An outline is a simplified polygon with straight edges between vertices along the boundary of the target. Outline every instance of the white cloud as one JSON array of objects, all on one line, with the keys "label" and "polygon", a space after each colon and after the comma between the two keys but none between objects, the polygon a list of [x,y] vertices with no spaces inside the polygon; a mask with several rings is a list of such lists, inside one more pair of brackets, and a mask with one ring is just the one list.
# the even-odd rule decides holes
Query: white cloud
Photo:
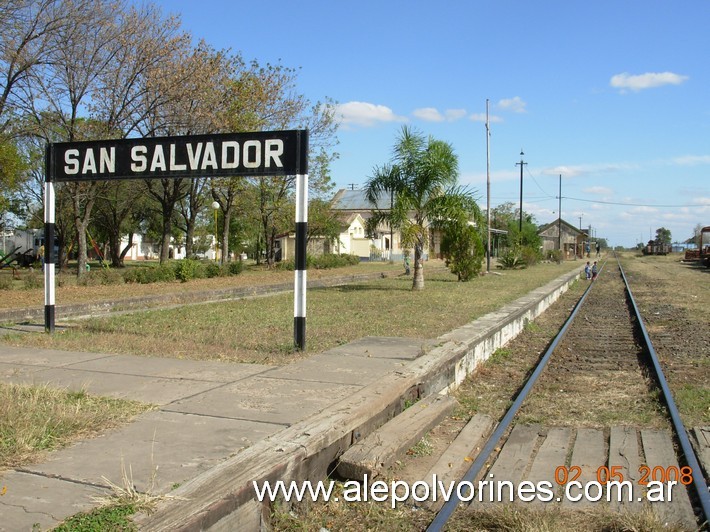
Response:
[{"label": "white cloud", "polygon": [[444,116],[435,108],[429,107],[423,108],[415,109],[412,114],[417,118],[427,121],[434,122],[441,122],[445,120]]},{"label": "white cloud", "polygon": [[630,163],[600,163],[592,165],[578,165],[570,166],[562,165],[550,168],[546,168],[542,170],[542,174],[556,176],[562,174],[563,178],[571,178],[595,174],[603,174],[638,169],[637,165]]},{"label": "white cloud", "polygon": [[622,92],[627,89],[635,92],[646,89],[658,87],[666,85],[679,85],[686,81],[689,77],[669,72],[664,72],[660,73],[646,73],[638,75],[631,75],[627,73],[623,73],[612,76],[610,83],[611,86],[622,90]]},{"label": "white cloud", "polygon": [[[485,123],[486,119],[486,113],[476,113],[469,115],[469,119],[473,121]],[[502,118],[498,116],[489,114],[489,122],[493,123],[497,123],[504,122]]]},{"label": "white cloud", "polygon": [[466,109],[447,109],[445,112],[446,118],[449,122],[458,120],[466,116]]},{"label": "white cloud", "polygon": [[565,178],[578,177],[589,173],[589,168],[582,166],[570,166],[562,165],[547,169],[542,170],[542,174],[556,176],[561,174]]},{"label": "white cloud", "polygon": [[707,164],[710,164],[710,155],[700,156],[695,156],[689,155],[687,156],[678,157],[673,159],[673,162],[679,165],[688,166]]},{"label": "white cloud", "polygon": [[433,107],[428,107],[426,108],[419,108],[414,110],[412,114],[417,118],[427,121],[434,122],[441,122],[445,121],[452,122],[458,120],[466,115],[466,109],[446,109],[443,114]]},{"label": "white cloud", "polygon": [[342,104],[337,104],[335,112],[336,117],[343,125],[354,125],[366,127],[370,127],[382,122],[407,122],[406,117],[402,117],[397,115],[388,107],[365,102],[352,101]]},{"label": "white cloud", "polygon": [[645,206],[635,206],[637,207],[630,208],[628,212],[632,214],[655,214],[659,212],[659,209],[655,207]]},{"label": "white cloud", "polygon": [[594,186],[592,187],[588,187],[581,190],[585,193],[590,194],[595,194],[603,196],[611,196],[613,192],[610,188],[598,186]]},{"label": "white cloud", "polygon": [[503,99],[499,101],[497,105],[499,109],[512,112],[519,113],[523,113],[527,112],[526,107],[527,103],[522,100],[518,95],[514,97],[509,99]]}]

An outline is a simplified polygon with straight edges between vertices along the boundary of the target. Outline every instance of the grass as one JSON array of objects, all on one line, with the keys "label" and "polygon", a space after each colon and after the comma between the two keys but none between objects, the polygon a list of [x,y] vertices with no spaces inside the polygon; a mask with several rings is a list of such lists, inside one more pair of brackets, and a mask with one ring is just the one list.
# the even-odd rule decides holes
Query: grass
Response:
[{"label": "grass", "polygon": [[464,511],[459,511],[454,514],[447,528],[449,531],[490,530],[504,532],[556,532],[560,530],[620,532],[634,531],[655,532],[679,532],[685,530],[682,526],[667,522],[655,514],[650,508],[637,512],[624,511],[616,513],[608,509],[573,510],[563,510],[558,507],[550,509],[533,509],[518,505],[496,505],[484,511],[472,507]]},{"label": "grass", "polygon": [[[56,279],[56,305],[104,301],[111,301],[133,296],[153,295],[178,292],[180,293],[264,284],[292,283],[294,279],[294,272],[285,270],[268,270],[264,267],[248,264],[239,275],[231,277],[217,277],[209,279],[196,279],[186,283],[175,282],[165,282],[142,285],[127,284],[96,286],[78,286],[76,275],[72,273],[58,273]],[[21,280],[12,281],[12,289],[2,289],[0,300],[0,309],[39,307],[44,305],[43,277],[41,271],[20,270],[19,275]],[[359,274],[373,272],[402,272],[401,264],[380,263],[363,263],[358,265],[328,270],[308,270],[308,280],[340,275]],[[39,286],[33,289],[25,289],[25,278],[34,276],[39,280]],[[12,271],[3,268],[0,272],[1,279],[12,279]],[[137,263],[127,263],[127,269],[143,266],[150,263],[141,261]]]},{"label": "grass", "polygon": [[109,530],[117,532],[125,532],[137,530],[136,526],[131,522],[130,517],[138,511],[132,504],[125,504],[123,505],[115,505],[96,508],[89,512],[77,514],[68,518],[56,527],[53,528],[53,532],[92,532],[104,530]]},{"label": "grass", "polygon": [[682,385],[674,390],[674,400],[679,411],[683,413],[686,418],[694,421],[694,424],[706,424],[710,423],[710,388],[690,385]]},{"label": "grass", "polygon": [[101,431],[126,422],[152,407],[137,402],[91,396],[82,391],[76,392],[50,388],[46,386],[32,386],[0,383],[0,469],[19,466],[36,461],[46,452],[62,447],[73,441],[93,435]]},{"label": "grass", "polygon": [[[261,298],[188,306],[167,310],[156,310],[75,322],[69,331],[53,335],[10,335],[1,340],[17,345],[87,351],[259,363],[279,365],[293,361],[293,294],[284,294]],[[580,263],[568,262],[561,265],[543,264],[525,270],[507,271],[502,275],[488,275],[467,283],[456,282],[456,277],[447,272],[428,273],[424,291],[411,291],[411,277],[399,276],[331,288],[309,290],[307,306],[307,351],[317,353],[366,336],[392,336],[425,339],[434,338],[490,312],[577,267]]]},{"label": "grass", "polygon": [[430,456],[433,454],[434,448],[432,443],[429,438],[427,433],[427,435],[423,436],[421,440],[415,444],[412,448],[407,451],[407,455],[420,457],[423,456]]}]

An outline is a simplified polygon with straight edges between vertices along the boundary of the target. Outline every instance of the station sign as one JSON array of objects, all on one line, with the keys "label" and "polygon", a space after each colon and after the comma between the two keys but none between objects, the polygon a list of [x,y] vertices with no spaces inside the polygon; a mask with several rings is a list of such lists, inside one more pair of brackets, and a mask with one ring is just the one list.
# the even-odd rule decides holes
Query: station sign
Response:
[{"label": "station sign", "polygon": [[144,179],[193,177],[307,175],[308,133],[305,129],[283,131],[164,137],[56,143],[50,145],[49,172],[50,179],[58,182],[124,179]]}]

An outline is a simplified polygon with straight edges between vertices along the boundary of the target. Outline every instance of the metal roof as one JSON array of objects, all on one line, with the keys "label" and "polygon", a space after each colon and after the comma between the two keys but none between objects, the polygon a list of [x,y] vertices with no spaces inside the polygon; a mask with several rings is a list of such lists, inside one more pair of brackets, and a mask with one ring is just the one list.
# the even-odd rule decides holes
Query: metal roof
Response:
[{"label": "metal roof", "polygon": [[365,190],[354,190],[340,189],[335,195],[331,204],[331,209],[336,210],[363,211],[369,211],[374,209],[385,210],[389,210],[389,196],[380,196],[374,205],[366,199]]}]

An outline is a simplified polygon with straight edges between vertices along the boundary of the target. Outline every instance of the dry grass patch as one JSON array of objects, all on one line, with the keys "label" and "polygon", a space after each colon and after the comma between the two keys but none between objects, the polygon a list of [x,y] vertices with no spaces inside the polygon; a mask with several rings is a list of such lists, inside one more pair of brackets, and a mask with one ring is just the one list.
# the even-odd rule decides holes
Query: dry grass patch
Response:
[{"label": "dry grass patch", "polygon": [[680,253],[663,256],[643,256],[626,253],[623,257],[622,263],[668,382],[684,423],[689,427],[709,424],[710,417],[710,343],[701,340],[710,320],[710,269],[701,266],[697,263],[682,263]]},{"label": "dry grass patch", "polygon": [[[282,364],[294,361],[300,355],[293,352],[293,294],[282,294],[267,297],[187,306],[166,310],[155,310],[74,322],[71,330],[56,335],[7,335],[2,341],[17,345],[112,353],[138,354],[181,358],[223,360],[270,364]],[[425,291],[411,291],[411,277],[400,276],[330,288],[308,290],[307,349],[311,355],[366,336],[389,336],[425,339],[433,338],[484,315],[579,266],[571,262],[560,265],[544,264],[525,270],[505,272],[501,275],[488,275],[467,283],[456,282],[456,277],[447,272],[427,273]]]},{"label": "dry grass patch", "polygon": [[447,528],[450,532],[459,531],[541,532],[558,532],[564,530],[573,530],[579,532],[630,532],[634,531],[653,532],[679,532],[687,530],[680,525],[669,523],[660,517],[650,508],[637,512],[615,512],[602,506],[587,510],[563,510],[557,506],[544,509],[534,509],[519,505],[505,504],[507,505],[496,505],[484,511],[477,509],[475,505],[464,511],[459,511],[454,514]]},{"label": "dry grass patch", "polygon": [[153,407],[138,402],[92,396],[83,391],[75,392],[43,386],[32,386],[0,383],[0,469],[19,466],[36,461],[46,452],[62,447],[73,441],[93,436],[104,430],[127,422],[137,415]]}]

